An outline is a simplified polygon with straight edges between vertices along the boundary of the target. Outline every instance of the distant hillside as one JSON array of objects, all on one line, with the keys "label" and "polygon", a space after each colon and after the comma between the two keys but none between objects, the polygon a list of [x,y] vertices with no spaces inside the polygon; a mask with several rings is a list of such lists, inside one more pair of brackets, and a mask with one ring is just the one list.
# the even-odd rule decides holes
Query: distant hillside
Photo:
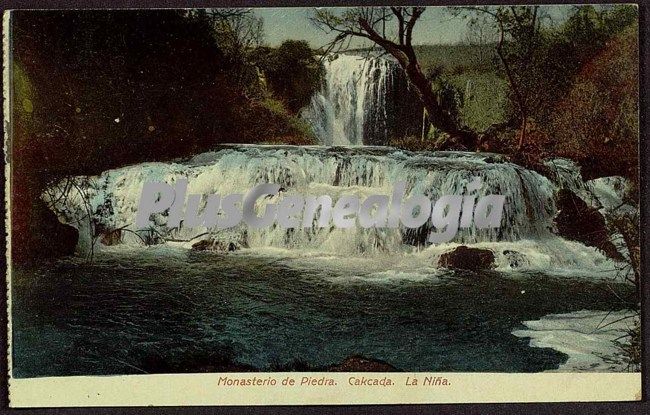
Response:
[{"label": "distant hillside", "polygon": [[420,65],[426,70],[434,68],[441,68],[444,72],[459,73],[471,71],[492,71],[494,60],[497,58],[494,44],[482,45],[469,45],[459,44],[457,45],[424,45],[414,46]]},{"label": "distant hillside", "polygon": [[[418,45],[414,46],[420,64],[425,71],[436,68],[441,69],[447,73],[461,73],[470,71],[483,72],[488,72],[493,71],[495,59],[497,59],[495,44],[477,45],[455,44],[457,45]],[[370,49],[365,48],[363,49],[352,49],[347,52],[366,52]]]},{"label": "distant hillside", "polygon": [[495,71],[495,61],[497,57],[494,44],[482,45],[422,45],[414,47],[420,63],[425,73],[435,69],[442,72],[442,78],[453,86],[458,93],[459,115],[464,125],[476,131],[484,131],[493,124],[505,122],[507,99],[507,83]]}]

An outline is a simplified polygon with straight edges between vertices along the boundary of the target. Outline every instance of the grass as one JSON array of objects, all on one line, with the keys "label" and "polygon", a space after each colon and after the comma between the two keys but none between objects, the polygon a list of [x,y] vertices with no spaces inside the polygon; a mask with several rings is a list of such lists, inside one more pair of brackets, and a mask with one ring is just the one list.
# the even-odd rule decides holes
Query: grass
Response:
[{"label": "grass", "polygon": [[425,72],[434,71],[440,72],[443,80],[451,85],[457,92],[461,98],[459,111],[461,124],[474,131],[483,132],[492,125],[503,123],[506,119],[506,113],[508,86],[506,81],[495,70],[496,51],[494,44],[482,45],[458,45],[425,45],[415,46],[418,61]]},{"label": "grass", "polygon": [[[494,70],[494,62],[497,58],[495,44],[479,45],[453,44],[452,45],[414,45],[414,49],[420,65],[425,72],[433,70],[438,70],[445,73],[456,74],[472,71],[483,72],[489,72]],[[354,48],[348,50],[347,53],[364,53],[368,51],[368,48]]]},{"label": "grass", "polygon": [[446,79],[462,97],[459,111],[461,123],[473,131],[483,132],[493,125],[502,123],[506,121],[506,108],[508,104],[508,86],[506,81],[493,72],[482,72],[473,71],[457,74],[445,75]]}]

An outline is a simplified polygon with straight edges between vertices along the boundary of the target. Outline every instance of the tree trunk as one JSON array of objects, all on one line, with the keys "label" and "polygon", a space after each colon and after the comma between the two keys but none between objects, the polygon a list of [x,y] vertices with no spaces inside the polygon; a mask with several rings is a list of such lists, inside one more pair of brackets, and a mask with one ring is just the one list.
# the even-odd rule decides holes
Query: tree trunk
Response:
[{"label": "tree trunk", "polygon": [[425,76],[417,62],[409,61],[404,65],[400,62],[405,70],[407,76],[411,82],[427,113],[429,122],[435,127],[450,136],[447,144],[451,145],[455,144],[471,149],[475,146],[477,137],[473,132],[459,129],[455,119],[445,110],[440,105],[436,93],[432,90],[430,81]]},{"label": "tree trunk", "polygon": [[408,78],[414,86],[417,94],[427,111],[430,123],[451,136],[458,135],[458,130],[456,123],[448,113],[444,111],[438,103],[438,98],[432,89],[429,81],[423,73],[417,63],[409,62],[405,68]]},{"label": "tree trunk", "polygon": [[424,142],[426,135],[427,131],[428,123],[427,119],[426,114],[427,113],[426,108],[423,108],[422,115],[422,124],[421,141]]},{"label": "tree trunk", "polygon": [[525,141],[526,137],[527,123],[527,116],[524,112],[522,115],[522,119],[521,123],[520,130],[518,145],[518,150],[521,150]]}]

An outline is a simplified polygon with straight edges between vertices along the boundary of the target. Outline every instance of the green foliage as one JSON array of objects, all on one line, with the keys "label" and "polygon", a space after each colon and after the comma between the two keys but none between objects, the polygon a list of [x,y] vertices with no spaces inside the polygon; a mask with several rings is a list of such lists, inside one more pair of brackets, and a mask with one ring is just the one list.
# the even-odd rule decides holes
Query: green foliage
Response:
[{"label": "green foliage", "polygon": [[562,26],[556,29],[546,29],[543,34],[543,42],[540,48],[541,58],[540,62],[536,65],[537,81],[532,84],[537,91],[538,98],[533,115],[539,123],[548,124],[556,105],[566,94],[573,85],[576,76],[583,66],[606,46],[608,42],[636,21],[638,17],[637,8],[629,5],[615,6],[599,10],[592,6],[587,5],[576,7],[574,12]]},{"label": "green foliage", "polygon": [[289,116],[288,112],[285,106],[282,101],[275,99],[271,98],[267,98],[261,101],[261,105],[272,113],[276,115],[285,116]]},{"label": "green foliage", "polygon": [[20,102],[15,102],[14,107],[14,111],[19,119],[19,121],[25,122],[29,118],[31,118],[34,108],[34,92],[33,87],[27,75],[18,62],[14,61],[12,67],[14,96],[20,97]]},{"label": "green foliage", "polygon": [[[266,97],[246,111],[242,111],[242,118],[239,119],[239,123],[246,126],[246,130],[254,132],[255,136],[255,141],[268,144],[290,144],[297,145],[316,144],[317,141],[310,126],[298,116],[287,109],[283,101],[270,97]],[[251,137],[243,137],[245,141]]]},{"label": "green foliage", "polygon": [[283,100],[290,111],[295,113],[308,104],[312,96],[320,87],[323,74],[322,66],[307,42],[306,41],[286,40],[277,49],[261,48],[257,50],[257,63],[265,75],[267,83],[275,96]]},{"label": "green foliage", "polygon": [[638,159],[639,125],[638,109],[639,95],[638,27],[634,25],[613,40],[590,62],[582,67],[566,97],[558,104],[551,119],[549,130],[553,132],[554,146],[559,152],[580,162],[583,166],[585,176],[623,174],[634,181],[638,180]]},{"label": "green foliage", "polygon": [[275,115],[284,119],[285,120],[283,124],[287,124],[287,130],[295,137],[289,141],[296,142],[300,142],[304,144],[316,144],[317,140],[314,135],[312,127],[304,120],[287,109],[284,103],[279,100],[271,98],[267,98],[262,101],[262,106],[267,109]]},{"label": "green foliage", "polygon": [[297,144],[307,144],[314,145],[318,144],[318,140],[314,134],[312,126],[303,119],[295,115],[291,115],[287,120],[288,125],[297,133],[295,135],[296,139],[291,142]]},{"label": "green foliage", "polygon": [[446,76],[449,82],[459,93],[462,98],[458,110],[461,123],[473,131],[483,132],[493,125],[503,123],[506,119],[506,112],[508,88],[506,81],[494,72],[466,72],[459,74]]}]

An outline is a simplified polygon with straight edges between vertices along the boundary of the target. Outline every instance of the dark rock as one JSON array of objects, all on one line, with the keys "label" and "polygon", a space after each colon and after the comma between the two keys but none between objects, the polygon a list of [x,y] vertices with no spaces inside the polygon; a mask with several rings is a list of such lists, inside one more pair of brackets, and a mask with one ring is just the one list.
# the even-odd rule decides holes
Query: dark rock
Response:
[{"label": "dark rock", "polygon": [[422,226],[418,228],[406,228],[402,233],[402,242],[407,245],[419,247],[423,247],[427,245],[430,232],[431,232],[428,226]]},{"label": "dark rock", "polygon": [[398,371],[395,367],[385,362],[379,360],[371,359],[360,356],[352,356],[345,359],[342,363],[330,366],[326,370],[330,372],[394,372]]},{"label": "dark rock", "polygon": [[40,203],[35,206],[36,214],[39,220],[35,223],[38,227],[31,236],[33,240],[32,245],[38,252],[33,255],[41,257],[56,257],[70,255],[74,254],[79,238],[79,233],[77,229],[72,226],[61,223],[55,213],[50,210],[43,204]]},{"label": "dark rock", "polygon": [[523,266],[529,265],[529,262],[525,255],[517,251],[509,250],[504,250],[503,253],[509,264],[510,268],[514,269],[519,268]]},{"label": "dark rock", "polygon": [[493,252],[489,250],[474,248],[470,248],[466,246],[459,246],[453,250],[442,254],[439,259],[438,264],[440,266],[446,268],[462,269],[475,271],[480,270],[486,270],[495,268],[495,258]]},{"label": "dark rock", "polygon": [[102,233],[100,237],[100,242],[104,245],[110,246],[120,244],[122,241],[122,229],[116,229],[114,230],[110,230]]},{"label": "dark rock", "polygon": [[202,240],[197,242],[192,245],[191,249],[197,251],[204,251],[210,249],[213,243],[211,240]]},{"label": "dark rock", "polygon": [[229,242],[217,241],[209,239],[199,241],[192,245],[192,250],[199,251],[229,252],[235,251],[240,248],[233,242]]},{"label": "dark rock", "polygon": [[616,260],[623,260],[623,257],[609,238],[609,233],[605,219],[598,210],[590,206],[574,193],[567,189],[561,189],[558,193],[556,203],[558,211],[554,219],[556,234],[566,239],[580,242],[588,246],[594,247],[600,250],[607,256]]}]

